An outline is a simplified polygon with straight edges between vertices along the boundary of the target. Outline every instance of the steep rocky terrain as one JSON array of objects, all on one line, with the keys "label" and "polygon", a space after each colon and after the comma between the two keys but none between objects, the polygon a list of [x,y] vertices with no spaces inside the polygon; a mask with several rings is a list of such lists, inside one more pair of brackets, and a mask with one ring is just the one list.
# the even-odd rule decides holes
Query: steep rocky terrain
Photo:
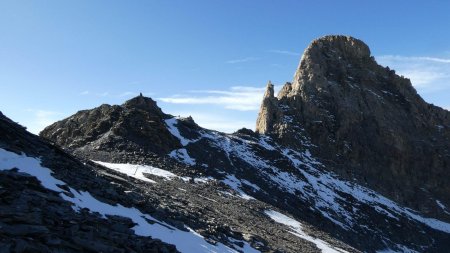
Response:
[{"label": "steep rocky terrain", "polygon": [[307,135],[315,146],[310,151],[321,159],[329,168],[341,176],[372,188],[400,203],[432,216],[446,218],[439,202],[450,207],[450,116],[450,112],[425,102],[417,93],[409,79],[397,75],[387,67],[380,66],[370,54],[369,47],[361,41],[350,37],[340,36],[326,36],[312,42],[304,53],[292,83],[286,83],[276,98],[273,93],[273,88],[269,85],[259,114],[256,132],[273,136],[286,146],[298,147],[300,135]]},{"label": "steep rocky terrain", "polygon": [[[315,148],[306,132],[298,124],[297,141],[293,146],[283,144],[277,139],[268,135],[261,135],[247,129],[243,129],[234,134],[225,134],[201,128],[190,118],[177,118],[170,115],[163,115],[158,122],[151,122],[159,128],[166,128],[178,143],[163,157],[155,155],[164,151],[157,151],[153,154],[147,153],[143,156],[135,150],[124,150],[117,146],[107,152],[89,142],[78,148],[68,145],[73,153],[92,160],[105,162],[103,164],[118,170],[123,162],[138,165],[144,164],[167,168],[176,175],[189,178],[195,182],[204,180],[215,185],[207,191],[215,192],[218,185],[231,189],[245,203],[254,203],[254,201],[275,207],[303,224],[308,224],[326,234],[359,250],[368,252],[381,251],[413,251],[443,252],[449,247],[450,231],[450,224],[444,221],[449,218],[446,208],[442,210],[444,219],[439,220],[403,206],[371,189],[331,172],[332,169],[309,151]],[[129,111],[138,110],[150,114],[154,111],[154,102],[149,98],[138,96],[120,106],[125,108],[130,104],[148,104],[149,108],[128,108]],[[52,138],[54,132],[66,124],[67,132],[72,132],[72,126],[66,122],[74,118],[74,116],[46,128],[41,135],[58,143],[58,139]],[[61,133],[60,137],[70,143],[72,138]],[[92,111],[83,111],[77,114],[79,118]],[[298,248],[289,248],[286,252],[299,252]],[[268,96],[274,94],[269,84]],[[179,164],[185,165],[168,166],[164,164]],[[113,128],[117,127],[116,122],[111,122]],[[120,115],[123,119],[127,121],[126,115]],[[100,119],[109,119],[101,114]],[[105,142],[106,146],[115,146]],[[266,99],[264,103],[272,103]],[[105,140],[100,135],[98,139]]]},{"label": "steep rocky terrain", "polygon": [[138,152],[142,154],[153,153],[161,155],[166,153],[179,145],[178,141],[170,133],[165,126],[160,123],[166,116],[152,99],[142,99],[138,98],[128,101],[123,106],[112,106],[104,104],[94,110],[89,110],[81,111],[72,116],[68,119],[58,124],[58,129],[46,130],[42,131],[41,135],[53,140],[62,146],[72,149],[78,150],[86,155],[93,150],[99,150],[107,152],[120,149],[121,150]]},{"label": "steep rocky terrain", "polygon": [[[0,252],[193,252],[299,252],[319,252],[323,249],[333,252],[358,252],[356,250],[307,222],[299,222],[285,215],[276,207],[254,199],[243,198],[240,192],[217,180],[202,176],[194,170],[172,161],[152,155],[141,157],[130,151],[120,151],[133,161],[137,159],[148,166],[134,166],[127,164],[93,162],[70,154],[32,134],[0,113],[0,233]],[[151,101],[147,98],[136,98],[143,101]]]},{"label": "steep rocky terrain", "polygon": [[[53,176],[70,183],[71,187],[77,185],[76,189],[88,189],[96,196],[108,196],[106,192],[116,192],[118,188],[111,184],[111,180],[99,179],[98,172],[91,167],[84,165],[79,161],[56,147],[43,141],[38,137],[29,133],[22,127],[0,114],[0,252],[132,252],[141,252],[145,250],[152,252],[177,252],[174,246],[167,244],[155,239],[137,236],[131,229],[135,224],[129,219],[113,215],[104,220],[98,213],[93,213],[86,209],[79,209],[73,208],[72,203],[64,199],[74,196],[62,181],[58,181],[60,189],[51,186]],[[54,175],[44,174],[49,170],[43,166],[54,169]],[[133,199],[126,199],[126,205],[133,203]]]},{"label": "steep rocky terrain", "polygon": [[[35,206],[38,198],[57,199],[73,209],[56,210],[77,225],[86,220],[105,229],[80,229],[79,237],[113,248],[121,246],[126,234],[134,241],[130,248],[139,252],[147,244],[162,252],[177,250],[184,252],[236,252],[447,252],[450,247],[449,170],[448,160],[449,112],[425,103],[418,95],[408,80],[377,64],[364,43],[354,38],[342,36],[326,36],[315,41],[306,49],[292,84],[287,82],[276,98],[270,82],[262,102],[256,130],[242,129],[232,135],[201,128],[190,118],[179,118],[164,113],[151,98],[138,96],[120,105],[103,105],[94,109],[81,111],[46,128],[40,134],[46,141],[30,134],[16,124],[1,116],[0,143],[2,186],[12,196],[23,196],[29,200],[25,206],[50,214],[51,205]],[[82,246],[68,236],[59,235],[56,231],[65,231],[64,222],[58,225],[41,222],[36,225],[44,227],[61,242]],[[17,237],[32,246],[63,247],[36,235]],[[8,234],[3,225],[0,229],[1,241],[11,249],[19,244],[14,236]],[[0,222],[12,227],[18,224],[35,225],[23,220],[0,215]],[[37,171],[53,171],[49,184]],[[13,187],[23,176],[31,180],[23,187]],[[122,234],[116,242],[110,234],[117,226]],[[1,201],[1,208],[12,208],[19,203]],[[179,241],[193,241],[189,246]],[[41,184],[29,175],[39,178]]]}]

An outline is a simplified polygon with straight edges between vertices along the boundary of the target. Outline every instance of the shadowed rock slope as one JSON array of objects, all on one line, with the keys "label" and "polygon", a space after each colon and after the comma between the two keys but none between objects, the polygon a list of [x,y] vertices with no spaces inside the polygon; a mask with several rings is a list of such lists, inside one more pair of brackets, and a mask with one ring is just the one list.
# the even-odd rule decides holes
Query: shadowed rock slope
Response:
[{"label": "shadowed rock slope", "polygon": [[100,106],[92,110],[85,110],[79,112],[67,119],[56,123],[42,131],[41,135],[56,142],[60,145],[77,151],[88,157],[91,152],[99,151],[127,150],[142,154],[154,153],[155,154],[164,154],[180,145],[176,139],[161,122],[167,117],[156,104],[152,99],[140,96],[128,101],[121,106],[115,105],[111,106],[106,104]]},{"label": "shadowed rock slope", "polygon": [[[144,237],[136,235],[132,229],[136,225],[131,219],[112,215],[105,217],[86,208],[82,209],[74,208],[74,203],[66,199],[74,197],[73,192],[69,191],[69,186],[79,190],[87,190],[97,198],[106,200],[111,203],[120,203],[126,206],[137,204],[132,198],[117,197],[118,187],[113,185],[111,179],[99,177],[99,171],[91,166],[87,166],[72,156],[32,134],[27,132],[24,128],[7,118],[0,111],[0,252],[139,252],[178,252],[175,247],[152,237]],[[56,191],[51,185],[52,179],[59,180],[60,191]],[[51,168],[54,172],[45,177],[46,167]],[[36,175],[42,176],[37,179]]]},{"label": "shadowed rock slope", "polygon": [[[250,252],[319,252],[323,249],[357,252],[356,250],[306,222],[298,223],[291,217],[282,214],[282,210],[255,199],[243,198],[240,193],[222,182],[206,177],[179,163],[152,155],[138,158],[139,163],[148,166],[133,166],[129,164],[98,163],[74,156],[32,134],[0,113],[0,252],[159,252],[163,253],[182,252],[223,252],[227,253]],[[131,163],[138,155],[128,150],[120,153],[117,159],[124,158],[127,153]],[[286,225],[286,220],[293,222],[294,227]],[[192,126],[187,120],[187,125]]]}]

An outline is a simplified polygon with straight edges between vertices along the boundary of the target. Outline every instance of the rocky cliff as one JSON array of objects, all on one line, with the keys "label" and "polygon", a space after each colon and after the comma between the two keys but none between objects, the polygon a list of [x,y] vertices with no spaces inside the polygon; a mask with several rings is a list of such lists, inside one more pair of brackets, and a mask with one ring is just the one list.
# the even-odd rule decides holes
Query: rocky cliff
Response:
[{"label": "rocky cliff", "polygon": [[[128,101],[121,105],[109,105],[105,104],[91,110],[86,110],[80,111],[67,119],[53,124],[42,131],[41,135],[53,141],[58,144],[86,157],[97,158],[104,156],[110,157],[113,150],[130,151],[142,157],[165,154],[169,151],[181,146],[177,140],[167,129],[163,120],[169,117],[161,111],[161,110],[151,98],[139,96]],[[113,154],[117,156],[120,154]]]},{"label": "rocky cliff", "polygon": [[445,176],[450,174],[450,112],[425,102],[417,93],[409,79],[395,74],[394,70],[378,65],[370,53],[369,47],[358,39],[344,36],[325,36],[312,42],[304,53],[292,83],[286,84],[276,97],[266,93],[258,119],[256,130],[258,133],[272,135],[285,145],[298,148],[300,132],[307,135],[315,147],[311,149],[333,171],[350,180],[354,180],[380,192],[403,204],[436,216],[442,213],[438,202],[450,205],[450,177]]}]

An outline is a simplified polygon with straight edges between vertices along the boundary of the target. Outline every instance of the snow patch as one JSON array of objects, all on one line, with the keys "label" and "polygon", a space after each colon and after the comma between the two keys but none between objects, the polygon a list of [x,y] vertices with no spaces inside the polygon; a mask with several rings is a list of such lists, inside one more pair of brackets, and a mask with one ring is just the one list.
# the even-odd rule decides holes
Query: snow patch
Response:
[{"label": "snow patch", "polygon": [[272,151],[277,149],[275,148],[271,145],[268,142],[267,144],[267,140],[268,138],[264,136],[260,138],[259,141],[259,145],[263,147],[268,150],[271,150]]},{"label": "snow patch", "polygon": [[134,178],[148,182],[153,183],[157,183],[153,180],[148,178],[143,174],[149,174],[165,178],[166,180],[170,180],[178,177],[178,176],[166,170],[160,169],[152,166],[146,165],[123,164],[121,163],[110,163],[98,161],[92,161],[113,170],[120,172]]},{"label": "snow patch", "polygon": [[186,164],[192,166],[196,164],[195,159],[191,158],[185,148],[180,149],[174,150],[169,154],[169,157],[173,158],[176,160]]},{"label": "snow patch", "polygon": [[[234,190],[238,193],[239,193],[240,197],[246,200],[248,200],[255,199],[241,190],[242,185],[241,181],[237,179],[234,175],[228,175],[222,182],[224,183]],[[251,183],[247,181],[249,184],[251,187]]]},{"label": "snow patch", "polygon": [[378,251],[375,252],[377,253],[420,253],[416,251],[408,248],[403,245],[395,244],[395,246],[390,248],[388,248]]},{"label": "snow patch", "polygon": [[322,240],[313,237],[309,235],[304,232],[303,227],[301,223],[285,215],[280,213],[273,210],[266,210],[265,213],[269,217],[276,222],[287,226],[291,229],[289,232],[303,239],[313,243],[324,253],[348,253],[347,251],[337,248],[333,247],[328,243]]},{"label": "snow patch", "polygon": [[438,200],[436,200],[437,205],[441,208],[444,212],[445,213],[449,215],[450,215],[450,212],[446,211],[448,210],[446,206],[441,202]]},{"label": "snow patch", "polygon": [[173,118],[167,119],[165,121],[166,124],[168,128],[167,128],[170,133],[174,136],[179,139],[182,146],[185,146],[192,142],[198,141],[196,140],[191,140],[184,137],[180,134],[179,130],[176,125],[178,124],[178,119],[174,117]]},{"label": "snow patch", "polygon": [[195,178],[193,179],[195,183],[199,184],[202,183],[208,183],[208,181],[215,180],[214,178],[210,177],[198,177],[200,178]]}]

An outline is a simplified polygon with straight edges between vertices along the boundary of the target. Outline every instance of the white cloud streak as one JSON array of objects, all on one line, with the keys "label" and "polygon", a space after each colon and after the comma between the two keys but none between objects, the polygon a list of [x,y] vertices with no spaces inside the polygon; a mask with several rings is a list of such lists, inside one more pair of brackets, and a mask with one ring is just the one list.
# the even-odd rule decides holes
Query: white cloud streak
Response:
[{"label": "white cloud streak", "polygon": [[118,95],[120,97],[127,97],[136,96],[140,94],[136,92],[126,91],[128,92],[124,92]]},{"label": "white cloud streak", "polygon": [[300,56],[300,53],[286,50],[268,50],[268,52],[273,53],[286,55],[295,56]]},{"label": "white cloud streak", "polygon": [[25,111],[32,113],[33,123],[33,124],[29,126],[29,131],[35,134],[37,134],[46,127],[52,124],[62,117],[64,114],[60,112],[46,110],[36,109],[29,109]]},{"label": "white cloud streak", "polygon": [[198,111],[188,111],[190,112],[182,111],[172,111],[170,113],[176,116],[181,116],[183,117],[192,116],[195,122],[202,127],[207,129],[211,129],[222,132],[228,133],[232,133],[244,127],[250,129],[254,130],[256,125],[256,114],[254,118],[248,116],[248,120],[237,119],[232,116],[208,112],[206,111],[202,112]]},{"label": "white cloud streak", "polygon": [[248,111],[256,111],[259,109],[265,89],[264,87],[235,86],[230,88],[229,90],[204,90],[190,91],[189,93],[196,93],[200,94],[196,96],[176,95],[171,97],[159,98],[157,99],[163,102],[177,104],[206,105],[217,105],[229,110]]},{"label": "white cloud streak", "polygon": [[[169,97],[156,99],[159,101],[171,104],[172,110],[167,112],[174,115],[187,116],[192,116],[199,125],[205,128],[212,129],[228,133],[232,133],[241,128],[245,127],[254,130],[256,122],[257,112],[259,110],[266,87],[234,86],[226,90],[194,90],[188,91],[184,94],[180,94]],[[206,105],[217,106],[213,109],[207,106],[194,107],[194,105]],[[281,86],[274,86],[276,94],[281,88]]]},{"label": "white cloud streak", "polygon": [[243,63],[252,61],[256,61],[260,59],[261,58],[253,57],[245,57],[247,58],[235,59],[226,61],[226,63],[231,64]]},{"label": "white cloud streak", "polygon": [[424,61],[442,63],[450,63],[450,59],[434,57],[426,57],[414,56],[410,56],[390,55],[383,55],[385,56],[380,56],[376,58],[379,59],[384,59],[402,61]]},{"label": "white cloud streak", "polygon": [[427,93],[450,89],[450,59],[433,57],[424,57],[410,56],[412,57],[393,55],[376,56],[378,63],[388,66],[392,69],[396,70],[397,73],[410,79],[412,83],[419,92]]},{"label": "white cloud streak", "polygon": [[[84,91],[79,93],[80,95],[87,96],[105,97],[112,98],[119,98],[134,97],[139,95],[139,92],[129,91],[127,91],[119,93],[111,93],[107,91],[106,92],[96,93],[88,91]],[[148,92],[143,92],[142,94],[145,96],[150,96],[154,95],[154,93]]]}]

